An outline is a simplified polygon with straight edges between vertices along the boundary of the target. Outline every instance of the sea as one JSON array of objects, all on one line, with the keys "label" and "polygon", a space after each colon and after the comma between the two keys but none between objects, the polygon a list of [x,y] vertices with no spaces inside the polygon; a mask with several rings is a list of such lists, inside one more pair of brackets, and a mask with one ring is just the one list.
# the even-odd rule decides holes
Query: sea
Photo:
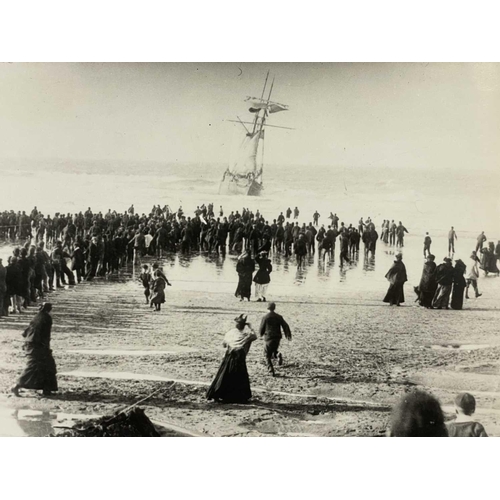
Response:
[{"label": "sea", "polygon": [[[28,214],[35,205],[44,214],[84,212],[87,208],[104,213],[110,209],[123,212],[133,203],[136,213],[149,213],[153,205],[167,206],[176,211],[180,205],[188,216],[201,204],[213,203],[216,213],[222,205],[224,216],[243,207],[261,212],[270,223],[289,207],[300,209],[299,224],[312,221],[312,215],[316,210],[321,214],[320,225],[328,225],[330,212],[336,213],[345,224],[356,226],[359,219],[371,218],[379,232],[383,219],[401,221],[408,231],[402,251],[409,279],[406,291],[410,303],[414,301],[413,287],[419,283],[423,262],[423,239],[428,231],[433,241],[431,250],[439,264],[448,253],[447,233],[452,225],[457,232],[454,259],[462,258],[466,264],[480,232],[484,231],[489,241],[500,241],[500,171],[462,170],[452,168],[360,167],[331,166],[269,165],[264,169],[264,192],[258,197],[218,195],[218,187],[226,166],[222,164],[165,164],[157,162],[53,161],[24,161],[0,162],[0,210],[25,210]],[[311,300],[328,297],[335,298],[346,297],[355,300],[380,300],[388,286],[384,277],[394,258],[395,248],[378,241],[375,258],[365,258],[363,251],[351,264],[340,266],[337,246],[335,259],[323,261],[316,256],[308,260],[305,270],[297,270],[294,258],[287,259],[279,255],[272,255],[274,269],[267,299],[275,297]],[[197,253],[189,257],[168,256],[162,265],[177,289],[234,293],[237,279],[235,271],[235,255],[229,255],[224,259]],[[500,290],[500,280],[490,275],[482,283],[496,293]],[[12,249],[0,246],[0,255],[5,260]]]}]

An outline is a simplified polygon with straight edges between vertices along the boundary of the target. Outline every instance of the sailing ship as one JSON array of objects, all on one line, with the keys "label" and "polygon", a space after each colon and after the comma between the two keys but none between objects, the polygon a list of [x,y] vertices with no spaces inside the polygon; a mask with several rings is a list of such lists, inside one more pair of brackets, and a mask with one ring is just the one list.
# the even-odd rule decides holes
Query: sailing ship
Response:
[{"label": "sailing ship", "polygon": [[262,93],[261,98],[249,97],[244,101],[250,104],[249,111],[254,114],[253,121],[245,122],[240,119],[227,121],[241,124],[245,131],[243,138],[234,161],[230,163],[223,176],[219,189],[219,194],[237,194],[251,196],[259,196],[262,192],[263,184],[264,146],[265,126],[292,130],[287,127],[280,127],[267,124],[268,115],[275,113],[288,110],[288,106],[270,100],[274,84],[274,77],[266,100],[264,97],[269,76],[268,71]]}]

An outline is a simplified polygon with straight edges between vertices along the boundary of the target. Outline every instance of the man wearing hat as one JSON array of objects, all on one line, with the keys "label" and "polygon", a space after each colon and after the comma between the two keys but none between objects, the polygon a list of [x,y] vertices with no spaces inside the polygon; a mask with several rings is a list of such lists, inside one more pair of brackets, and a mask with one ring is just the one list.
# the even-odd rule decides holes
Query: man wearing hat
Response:
[{"label": "man wearing hat", "polygon": [[260,336],[265,338],[265,347],[264,352],[269,373],[275,376],[274,367],[272,361],[273,358],[278,360],[278,364],[282,366],[283,360],[282,355],[278,351],[282,335],[281,330],[289,341],[293,338],[289,326],[282,316],[275,312],[276,304],[272,301],[268,306],[269,313],[265,315],[262,319],[260,327]]}]

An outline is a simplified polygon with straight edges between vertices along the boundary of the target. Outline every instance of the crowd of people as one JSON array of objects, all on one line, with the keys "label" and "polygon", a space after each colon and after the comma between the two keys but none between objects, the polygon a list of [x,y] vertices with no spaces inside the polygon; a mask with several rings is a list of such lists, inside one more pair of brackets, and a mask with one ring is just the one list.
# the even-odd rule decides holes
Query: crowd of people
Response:
[{"label": "crowd of people", "polygon": [[[109,210],[106,214],[92,212],[90,208],[83,213],[45,216],[35,207],[30,214],[7,212],[0,214],[0,239],[15,245],[5,268],[0,258],[0,315],[20,313],[30,305],[46,298],[49,292],[66,285],[72,286],[110,274],[129,264],[142,266],[140,277],[146,301],[154,311],[160,311],[165,299],[165,288],[172,285],[157,262],[150,265],[142,263],[145,258],[158,259],[171,252],[189,253],[202,251],[224,257],[227,251],[239,254],[236,264],[238,283],[235,294],[241,300],[250,300],[254,283],[256,300],[265,302],[273,268],[269,256],[271,252],[288,258],[294,255],[299,269],[305,265],[305,257],[319,253],[320,259],[333,258],[338,241],[341,267],[358,253],[363,241],[365,254],[375,255],[378,240],[398,249],[394,262],[385,277],[391,283],[383,302],[398,306],[405,301],[404,285],[408,278],[401,250],[408,230],[400,221],[384,220],[378,233],[371,218],[359,220],[357,227],[341,222],[337,214],[330,213],[327,227],[318,223],[321,216],[316,210],[310,223],[298,225],[299,209],[289,208],[270,223],[262,214],[245,208],[225,215],[222,205],[215,214],[213,204],[197,206],[192,216],[187,216],[181,206],[176,212],[167,207],[154,206],[149,214],[136,215],[133,204],[124,214]],[[478,286],[479,272],[499,274],[497,263],[500,253],[500,242],[483,247],[487,239],[483,232],[478,236],[476,249],[471,252],[468,266],[460,259],[453,261],[457,236],[452,226],[448,236],[449,254],[438,266],[431,251],[432,240],[428,232],[424,239],[425,262],[419,286],[415,290],[420,306],[432,309],[461,309],[471,286],[476,297],[480,297]],[[430,395],[416,391],[395,407],[390,435],[463,435],[486,436],[484,428],[470,419],[476,403],[469,393],[457,398],[457,419],[453,424],[445,425],[438,402]],[[225,356],[207,394],[207,399],[221,402],[247,402],[251,397],[250,382],[246,366],[246,356],[257,335],[243,314],[235,319],[236,326],[224,336]],[[56,367],[50,348],[51,306],[46,301],[24,334],[28,364],[12,391],[17,396],[21,388],[42,390],[45,395],[57,390]],[[264,355],[269,373],[275,375],[273,360],[280,365],[284,362],[279,349],[282,336],[291,341],[291,330],[284,318],[275,312],[276,304],[270,301],[268,314],[263,318],[258,333],[265,341]],[[417,416],[421,405],[428,405],[433,420],[429,425],[405,416],[405,411]]]},{"label": "crowd of people", "polygon": [[[175,212],[167,206],[154,205],[149,214],[136,214],[133,204],[123,214],[109,209],[107,213],[94,213],[90,207],[84,213],[45,215],[35,207],[30,213],[9,211],[0,212],[0,241],[16,245],[5,267],[0,259],[0,315],[19,313],[54,289],[109,275],[130,263],[141,264],[144,257],[161,258],[168,253],[180,252],[184,254],[202,251],[224,257],[228,250],[239,255],[236,267],[239,279],[235,296],[250,300],[252,283],[255,283],[257,301],[266,301],[266,292],[272,270],[269,253],[282,254],[287,258],[294,255],[299,269],[305,265],[305,257],[319,251],[322,259],[333,258],[338,239],[340,250],[340,266],[349,263],[358,252],[363,241],[365,254],[374,255],[379,235],[371,219],[360,219],[356,227],[341,222],[337,214],[330,213],[328,227],[318,225],[320,214],[316,211],[311,222],[300,225],[296,220],[300,213],[298,207],[286,209],[286,217],[282,212],[270,224],[260,212],[243,208],[242,212],[233,211],[225,216],[222,206],[215,213],[213,203],[196,207],[192,216],[187,216],[181,205]],[[403,247],[406,227],[387,221],[382,224],[382,241]],[[163,294],[160,289],[158,295],[154,291],[151,304],[158,310]],[[158,289],[164,280],[160,277],[161,282],[151,280]]]}]

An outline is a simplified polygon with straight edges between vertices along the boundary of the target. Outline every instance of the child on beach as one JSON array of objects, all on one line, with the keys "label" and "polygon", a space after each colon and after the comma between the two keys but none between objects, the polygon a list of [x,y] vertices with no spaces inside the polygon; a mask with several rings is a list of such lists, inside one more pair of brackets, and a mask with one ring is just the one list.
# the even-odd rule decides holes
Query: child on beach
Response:
[{"label": "child on beach", "polygon": [[448,429],[449,437],[488,437],[482,424],[473,420],[472,416],[475,411],[476,403],[474,396],[468,393],[460,393],[455,399],[455,406],[457,415],[456,419],[446,424]]},{"label": "child on beach", "polygon": [[149,302],[150,290],[151,275],[148,268],[148,265],[143,265],[143,272],[141,273],[139,278],[144,288],[144,294],[146,298],[146,304],[150,303]]}]

